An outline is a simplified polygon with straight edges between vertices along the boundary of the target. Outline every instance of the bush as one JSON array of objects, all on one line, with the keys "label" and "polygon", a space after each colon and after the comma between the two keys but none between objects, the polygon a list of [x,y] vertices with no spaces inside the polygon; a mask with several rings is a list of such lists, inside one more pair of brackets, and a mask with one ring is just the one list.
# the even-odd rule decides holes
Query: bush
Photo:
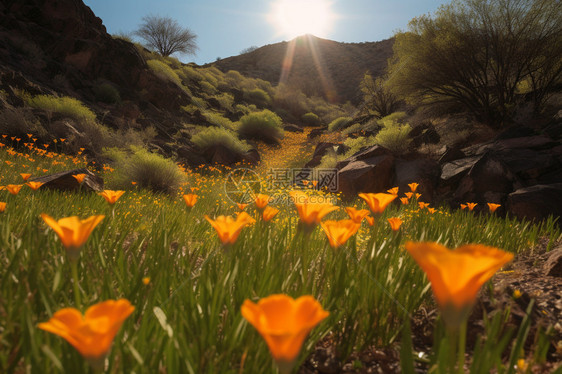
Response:
[{"label": "bush", "polygon": [[103,82],[98,84],[94,86],[93,91],[97,101],[109,104],[115,104],[121,101],[120,93],[114,86],[107,82]]},{"label": "bush", "polygon": [[352,119],[351,117],[340,117],[330,122],[328,126],[328,130],[331,132],[339,131],[345,128],[351,123]]},{"label": "bush", "polygon": [[34,108],[41,109],[51,112],[59,113],[79,121],[94,122],[96,118],[96,116],[91,110],[78,100],[70,97],[57,97],[50,95],[40,95],[27,99],[27,105],[28,105]]},{"label": "bush", "polygon": [[309,112],[302,115],[301,119],[304,125],[307,126],[319,126],[322,124],[319,117],[315,114],[311,112]]},{"label": "bush", "polygon": [[220,113],[216,112],[208,111],[203,112],[203,114],[208,123],[212,124],[214,126],[221,127],[227,129],[233,130],[235,126],[234,123],[227,118],[223,117]]},{"label": "bush", "polygon": [[115,148],[105,150],[105,156],[113,160],[115,170],[111,184],[113,188],[122,189],[126,189],[131,187],[131,182],[136,182],[138,186],[157,192],[171,193],[177,190],[185,178],[178,166],[173,161],[155,153],[150,152],[142,147],[131,146],[128,150],[122,150]]},{"label": "bush", "polygon": [[0,133],[12,136],[16,136],[27,139],[26,134],[30,133],[41,138],[45,138],[47,136],[47,132],[30,112],[30,110],[20,107],[21,108],[5,109],[0,111]]},{"label": "bush", "polygon": [[379,122],[383,124],[383,127],[375,137],[375,142],[395,153],[401,153],[406,151],[410,145],[411,139],[409,139],[409,135],[412,129],[408,124],[402,124],[398,121],[405,117],[405,113],[397,112],[383,118]]},{"label": "bush", "polygon": [[238,129],[238,133],[245,138],[262,140],[268,143],[277,143],[278,140],[283,138],[284,134],[282,127],[282,120],[278,115],[266,109],[262,111],[246,114],[240,119],[240,123]]},{"label": "bush", "polygon": [[365,137],[349,138],[344,141],[345,146],[349,147],[349,150],[342,155],[340,159],[345,159],[350,157],[364,148],[369,147],[376,144],[374,135],[369,137]]},{"label": "bush", "polygon": [[164,63],[160,61],[156,60],[148,60],[147,63],[149,67],[154,73],[157,76],[161,79],[165,81],[169,81],[175,83],[178,87],[183,87],[181,80],[178,75],[171,67]]},{"label": "bush", "polygon": [[241,154],[249,151],[250,147],[247,143],[238,139],[235,132],[226,129],[221,127],[208,127],[194,135],[191,139],[192,142],[203,151],[215,146],[221,145],[234,152]]},{"label": "bush", "polygon": [[361,124],[357,123],[354,124],[345,128],[345,129],[341,131],[341,135],[345,136],[349,136],[351,134],[358,133],[364,130],[363,126]]},{"label": "bush", "polygon": [[267,92],[259,88],[257,88],[250,90],[244,90],[243,93],[244,99],[249,102],[257,105],[261,107],[269,106],[271,103],[271,99]]}]

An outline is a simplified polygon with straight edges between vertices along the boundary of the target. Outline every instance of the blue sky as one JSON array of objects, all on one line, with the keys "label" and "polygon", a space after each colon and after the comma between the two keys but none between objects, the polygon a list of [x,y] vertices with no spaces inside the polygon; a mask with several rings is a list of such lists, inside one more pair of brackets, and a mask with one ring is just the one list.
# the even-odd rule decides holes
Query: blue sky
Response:
[{"label": "blue sky", "polygon": [[[130,32],[137,29],[143,17],[149,14],[173,17],[183,26],[189,28],[198,36],[197,43],[199,49],[195,56],[177,56],[181,61],[202,64],[215,61],[218,57],[223,58],[239,54],[243,50],[252,46],[262,46],[292,39],[292,37],[281,31],[268,15],[272,14],[275,2],[284,0],[159,0],[83,0],[97,16],[101,18],[109,33]],[[378,41],[391,37],[396,30],[407,28],[408,21],[414,17],[433,12],[441,5],[450,2],[439,0],[397,0],[393,1],[365,0],[325,0],[329,5],[334,16],[326,30],[317,36],[341,42],[355,42]],[[299,0],[303,1],[325,1],[323,0]]]}]

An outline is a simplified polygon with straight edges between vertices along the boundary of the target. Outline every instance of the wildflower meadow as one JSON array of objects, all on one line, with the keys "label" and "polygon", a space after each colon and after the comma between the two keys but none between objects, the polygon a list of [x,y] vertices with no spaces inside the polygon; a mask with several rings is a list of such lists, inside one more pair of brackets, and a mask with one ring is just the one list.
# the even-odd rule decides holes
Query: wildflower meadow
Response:
[{"label": "wildflower meadow", "polygon": [[[233,169],[207,165],[192,171],[179,165],[185,180],[174,194],[158,194],[142,188],[132,181],[127,189],[110,189],[115,170],[109,165],[91,165],[83,155],[66,155],[63,138],[50,145],[35,145],[32,133],[28,139],[1,138],[0,159],[0,373],[296,373],[313,364],[316,346],[330,346],[341,363],[373,347],[395,351],[398,372],[465,373],[524,373],[543,364],[553,343],[547,327],[529,339],[529,316],[518,326],[507,325],[509,309],[485,316],[477,336],[467,329],[467,321],[481,294],[492,294],[491,279],[499,272],[510,271],[510,264],[518,255],[532,250],[541,240],[547,242],[547,251],[562,239],[554,218],[536,224],[498,216],[495,203],[477,214],[471,201],[462,209],[428,205],[414,180],[406,190],[395,188],[379,193],[363,193],[351,199],[326,191],[314,180],[273,190],[267,187],[264,165],[253,171],[265,182],[246,189],[240,185],[244,200],[225,189]],[[86,167],[103,177],[108,189],[102,192],[60,191],[42,187],[33,181],[39,176]],[[437,310],[432,346],[423,348],[416,343],[411,321],[419,310]],[[88,176],[75,175],[77,186]],[[361,373],[361,360],[352,363]]]}]

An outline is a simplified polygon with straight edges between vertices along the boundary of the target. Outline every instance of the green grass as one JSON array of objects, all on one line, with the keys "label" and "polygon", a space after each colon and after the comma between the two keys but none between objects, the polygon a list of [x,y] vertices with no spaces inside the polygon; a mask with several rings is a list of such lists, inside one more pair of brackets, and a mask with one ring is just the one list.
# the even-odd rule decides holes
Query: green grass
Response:
[{"label": "green grass", "polygon": [[27,99],[26,104],[34,108],[41,109],[48,111],[62,114],[80,121],[85,121],[94,122],[96,119],[96,115],[80,101],[74,98],[68,97],[58,97],[50,95],[40,95]]},{"label": "green grass", "polygon": [[[338,250],[331,249],[323,232],[317,227],[308,239],[296,234],[297,216],[293,206],[280,204],[278,218],[268,225],[261,222],[244,229],[235,245],[226,254],[220,246],[216,234],[203,216],[232,215],[237,210],[224,191],[225,173],[210,168],[201,174],[190,172],[185,176],[191,181],[181,186],[186,193],[193,187],[200,199],[191,211],[185,207],[180,194],[161,195],[131,186],[112,210],[98,194],[45,191],[34,192],[25,187],[16,197],[0,190],[0,200],[8,203],[6,211],[0,214],[0,372],[85,373],[89,370],[77,352],[63,339],[38,329],[36,324],[46,321],[59,309],[75,306],[70,269],[64,250],[53,231],[38,216],[44,212],[55,218],[77,215],[83,218],[96,214],[106,214],[104,220],[96,227],[82,251],[78,264],[80,291],[84,307],[109,299],[127,298],[136,309],[117,335],[107,362],[109,373],[155,372],[184,373],[240,373],[258,373],[273,371],[268,349],[258,334],[241,316],[240,307],[246,298],[254,301],[274,293],[285,293],[295,297],[312,294],[331,315],[308,336],[300,356],[300,363],[311,353],[317,341],[328,336],[336,344],[340,359],[369,346],[392,346],[400,341],[403,323],[421,306],[433,303],[426,277],[403,248],[406,241],[432,240],[453,247],[468,243],[482,243],[518,253],[532,246],[540,237],[548,237],[552,242],[561,236],[551,221],[537,225],[442,208],[433,215],[410,206],[392,205],[372,228],[364,224],[358,235]],[[53,159],[34,154],[30,157],[7,153],[4,146],[0,151],[0,184],[20,183],[19,172],[48,168],[49,172],[83,165],[82,161],[55,156],[63,165],[51,166]],[[509,363],[501,358],[503,351],[487,349],[503,337],[502,320],[494,316],[485,329],[489,340],[481,340],[475,364],[498,363],[500,372],[506,372]],[[393,235],[385,220],[393,215],[404,219],[401,235]],[[330,219],[345,218],[343,208],[329,215]],[[142,283],[142,277],[151,277],[148,286]],[[111,180],[111,170],[101,176]],[[247,212],[258,217],[251,205]],[[403,361],[413,360],[404,352]],[[441,367],[438,355],[432,359]],[[353,204],[365,206],[358,198]]]}]

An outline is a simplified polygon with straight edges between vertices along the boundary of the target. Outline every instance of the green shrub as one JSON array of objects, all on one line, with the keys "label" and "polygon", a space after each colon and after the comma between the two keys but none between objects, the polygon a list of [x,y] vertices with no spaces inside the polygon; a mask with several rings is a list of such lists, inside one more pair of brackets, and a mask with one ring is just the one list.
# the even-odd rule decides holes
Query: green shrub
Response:
[{"label": "green shrub", "polygon": [[349,135],[354,133],[358,133],[364,129],[362,125],[358,123],[356,123],[352,125],[347,127],[343,130],[341,132],[342,135],[345,136],[349,136]]},{"label": "green shrub", "polygon": [[181,80],[176,72],[169,66],[163,62],[154,59],[147,61],[148,66],[154,73],[158,77],[163,80],[172,82],[179,86],[179,87],[183,87]]},{"label": "green shrub", "polygon": [[319,126],[322,124],[320,120],[319,116],[314,113],[310,112],[303,114],[301,118],[301,119],[304,125],[307,126]]},{"label": "green shrub", "polygon": [[217,89],[216,87],[207,81],[201,81],[200,84],[201,88],[204,93],[208,95],[212,95],[216,94],[218,90]]},{"label": "green shrub", "polygon": [[232,94],[227,93],[223,93],[215,96],[217,100],[220,104],[222,108],[231,111],[233,110],[234,100],[234,98]]},{"label": "green shrub", "polygon": [[259,88],[257,88],[250,90],[244,90],[243,93],[244,99],[249,102],[257,105],[261,107],[269,106],[271,103],[271,99],[267,92]]},{"label": "green shrub", "polygon": [[50,95],[38,95],[27,100],[27,104],[32,107],[45,110],[51,112],[59,113],[79,121],[95,122],[97,116],[79,100],[69,97],[57,97]]},{"label": "green shrub", "polygon": [[403,123],[403,122],[407,115],[405,112],[395,112],[391,114],[384,117],[377,121],[381,126],[393,125],[396,123]]},{"label": "green shrub", "polygon": [[345,128],[351,123],[352,119],[351,117],[340,117],[330,122],[328,126],[328,130],[331,132],[339,131]]},{"label": "green shrub", "polygon": [[96,84],[93,88],[93,91],[97,101],[109,104],[115,104],[121,101],[120,93],[114,86],[107,82],[105,82]]},{"label": "green shrub", "polygon": [[410,145],[411,139],[409,139],[409,134],[412,130],[410,126],[406,124],[402,125],[396,122],[390,123],[383,127],[375,137],[375,143],[380,145],[386,148],[395,153],[402,153],[406,151]]},{"label": "green shrub", "polygon": [[370,137],[365,137],[349,138],[344,141],[345,146],[349,147],[348,151],[344,153],[341,157],[342,160],[350,157],[364,148],[369,147],[376,144],[375,136],[368,136]]},{"label": "green shrub", "polygon": [[235,132],[226,129],[221,127],[209,127],[202,130],[193,136],[191,141],[204,152],[208,149],[217,145],[221,145],[234,152],[242,154],[249,151],[250,147],[247,143],[238,139]]},{"label": "green shrub", "polygon": [[245,115],[240,119],[240,123],[238,127],[238,132],[241,137],[252,139],[262,140],[269,143],[275,143],[284,136],[284,131],[282,128],[282,120],[278,115],[266,109],[259,112],[250,113]]},{"label": "green shrub", "polygon": [[183,66],[181,70],[181,76],[186,79],[195,82],[199,82],[203,80],[204,78],[197,70],[190,66]]},{"label": "green shrub", "polygon": [[153,153],[141,147],[133,146],[126,150],[114,148],[105,150],[104,154],[113,161],[115,171],[112,176],[114,179],[110,181],[110,185],[114,188],[121,189],[126,189],[131,187],[131,182],[136,182],[137,186],[157,192],[171,193],[177,190],[185,178],[178,166],[170,159],[165,158],[159,154]]},{"label": "green shrub", "polygon": [[207,121],[209,123],[214,126],[220,127],[228,129],[233,130],[235,127],[234,123],[227,118],[222,116],[220,113],[211,111],[204,111],[203,115]]},{"label": "green shrub", "polygon": [[17,108],[7,108],[0,111],[0,133],[27,139],[26,134],[30,133],[41,138],[46,138],[48,134],[44,127],[40,123],[32,114],[30,110],[23,107]]}]

